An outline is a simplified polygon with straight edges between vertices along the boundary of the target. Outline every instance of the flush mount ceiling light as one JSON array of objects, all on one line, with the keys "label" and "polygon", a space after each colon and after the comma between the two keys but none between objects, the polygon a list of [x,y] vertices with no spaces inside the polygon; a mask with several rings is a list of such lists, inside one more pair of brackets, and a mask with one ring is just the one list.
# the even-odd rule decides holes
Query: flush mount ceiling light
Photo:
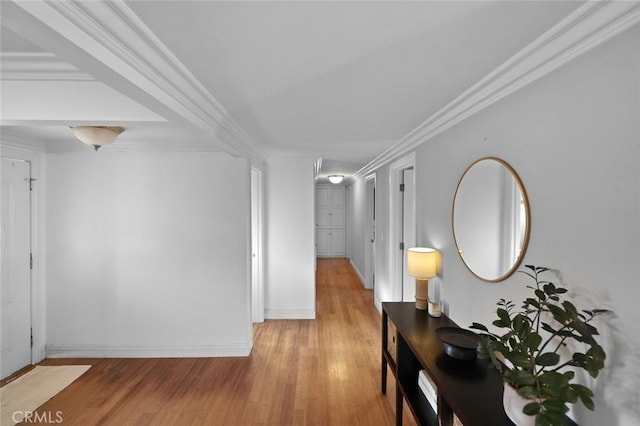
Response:
[{"label": "flush mount ceiling light", "polygon": [[344,175],[341,175],[336,174],[332,175],[329,175],[328,178],[330,182],[334,184],[338,184],[341,183],[344,177]]},{"label": "flush mount ceiling light", "polygon": [[96,151],[102,146],[110,144],[114,142],[118,135],[124,131],[124,127],[110,126],[70,126],[76,138],[87,145],[93,146]]}]

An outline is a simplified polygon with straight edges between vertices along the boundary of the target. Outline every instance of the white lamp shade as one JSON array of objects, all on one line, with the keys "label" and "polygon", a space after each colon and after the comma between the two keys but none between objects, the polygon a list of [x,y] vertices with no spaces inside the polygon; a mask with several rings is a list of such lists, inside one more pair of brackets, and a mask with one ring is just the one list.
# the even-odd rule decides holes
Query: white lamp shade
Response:
[{"label": "white lamp shade", "polygon": [[407,253],[407,270],[409,275],[419,279],[429,279],[435,277],[438,272],[440,261],[440,252],[432,248],[414,247],[416,248],[410,248]]},{"label": "white lamp shade", "polygon": [[96,146],[101,146],[110,144],[114,142],[118,135],[124,131],[124,128],[120,127],[104,126],[73,126],[72,130],[76,138],[87,145]]},{"label": "white lamp shade", "polygon": [[343,175],[329,175],[328,177],[330,182],[334,184],[338,184],[341,183],[344,177]]}]

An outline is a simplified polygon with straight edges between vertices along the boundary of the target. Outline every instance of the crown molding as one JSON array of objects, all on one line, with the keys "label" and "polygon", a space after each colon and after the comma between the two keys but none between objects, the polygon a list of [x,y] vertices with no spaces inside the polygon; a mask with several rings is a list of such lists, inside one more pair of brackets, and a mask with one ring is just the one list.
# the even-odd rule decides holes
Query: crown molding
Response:
[{"label": "crown molding", "polygon": [[362,177],[410,151],[460,122],[535,81],[640,22],[640,1],[588,1],[537,39],[437,112],[387,150],[356,172],[355,176]]},{"label": "crown molding", "polygon": [[2,126],[0,128],[0,151],[3,155],[8,152],[19,152],[33,154],[41,154],[46,152],[42,141],[35,141],[12,129]]},{"label": "crown molding", "polygon": [[246,156],[262,163],[266,158],[266,154],[230,116],[228,112],[206,89],[124,2],[74,2],[67,0],[55,1],[35,0],[30,2],[12,1],[14,5],[43,23],[86,53],[164,105],[168,109],[221,143],[228,153],[235,156]]},{"label": "crown molding", "polygon": [[79,70],[71,64],[60,60],[53,54],[46,52],[0,52],[0,80],[6,81],[95,81],[91,76]]}]

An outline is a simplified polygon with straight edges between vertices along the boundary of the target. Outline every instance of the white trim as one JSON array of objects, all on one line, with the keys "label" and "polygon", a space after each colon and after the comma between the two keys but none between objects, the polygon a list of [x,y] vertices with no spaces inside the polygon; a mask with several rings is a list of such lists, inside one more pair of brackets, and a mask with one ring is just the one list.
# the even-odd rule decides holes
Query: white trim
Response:
[{"label": "white trim", "polygon": [[[389,250],[389,281],[392,287],[391,292],[394,301],[402,301],[402,267],[403,257],[402,253],[399,249],[399,245],[401,241],[401,235],[399,235],[398,223],[398,219],[401,215],[401,207],[399,201],[399,194],[400,174],[403,170],[411,168],[415,170],[416,158],[415,152],[412,152],[402,158],[391,163],[389,167]],[[413,218],[415,224],[416,210],[417,203],[414,202]],[[415,201],[415,184],[413,198]]]},{"label": "white trim", "polygon": [[358,277],[362,285],[366,288],[365,286],[365,282],[364,277],[355,264],[350,258],[350,263],[354,271]]},{"label": "white trim", "polygon": [[351,186],[344,184],[345,188],[345,223],[344,227],[345,233],[345,257],[351,260],[351,243],[352,237],[351,233],[352,223],[352,207],[351,190]]},{"label": "white trim", "polygon": [[250,355],[252,348],[252,343],[248,342],[243,344],[231,345],[192,347],[172,346],[152,346],[148,347],[140,346],[107,347],[101,346],[59,346],[46,348],[46,358],[140,358],[213,357],[244,357]]},{"label": "white trim", "polygon": [[45,152],[42,143],[38,142],[26,137],[21,133],[12,128],[4,126],[0,126],[0,148],[2,153],[8,152],[19,153],[19,155],[38,156]]},{"label": "white trim", "polygon": [[47,25],[49,29],[75,45],[75,47],[151,97],[173,113],[200,129],[223,145],[228,153],[235,156],[247,156],[261,163],[267,158],[264,150],[248,136],[244,130],[232,120],[227,110],[206,89],[124,2],[82,2],[34,0],[27,2],[8,2],[3,7],[3,13],[8,15],[7,21],[18,28],[24,24],[24,16],[19,14],[16,7]]},{"label": "white trim", "polygon": [[316,319],[316,314],[315,310],[279,310],[265,309],[265,319],[270,319],[274,320],[279,319]]},{"label": "white trim", "polygon": [[[365,288],[374,290],[375,293],[376,260],[378,233],[377,225],[374,220],[374,241],[372,246],[371,239],[372,236],[369,229],[370,221],[370,215],[373,213],[377,220],[375,196],[370,200],[370,196],[368,188],[369,182],[373,181],[373,189],[375,195],[377,181],[377,174],[374,172],[364,177],[364,191],[365,195],[364,199],[366,220],[365,221],[365,231],[364,242],[365,246],[364,253],[364,275],[363,284]],[[369,201],[373,205],[374,212],[368,211]],[[371,277],[367,277],[370,271],[374,274]]]},{"label": "white trim", "polygon": [[96,81],[93,77],[81,71],[72,65],[57,58],[54,54],[47,52],[0,52],[0,70],[1,80],[6,81],[10,80],[17,81]]},{"label": "white trim", "polygon": [[374,304],[380,314],[382,314],[382,302],[380,300],[376,299],[374,299]]},{"label": "white trim", "polygon": [[355,176],[363,176],[411,150],[469,117],[553,71],[584,53],[640,22],[640,1],[588,1],[537,39],[437,112],[387,150],[356,172]]},{"label": "white trim", "polygon": [[[258,260],[258,266],[257,289],[253,291],[253,283],[251,283],[252,293],[251,291],[252,323],[260,323],[264,322],[264,241],[264,193],[263,172],[257,168],[251,167],[252,203],[253,207],[253,177],[255,173],[257,184],[257,211],[258,221],[257,226],[258,230],[257,243],[257,251],[256,255]],[[254,298],[258,299],[257,300],[254,307]],[[252,269],[252,259],[250,259],[250,264]]]}]

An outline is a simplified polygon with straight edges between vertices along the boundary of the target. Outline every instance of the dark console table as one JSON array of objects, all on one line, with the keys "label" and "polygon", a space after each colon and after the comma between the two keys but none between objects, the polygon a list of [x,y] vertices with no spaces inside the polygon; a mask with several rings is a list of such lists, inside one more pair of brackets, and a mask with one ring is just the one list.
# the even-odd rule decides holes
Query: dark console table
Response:
[{"label": "dark console table", "polygon": [[[386,393],[388,364],[396,379],[396,425],[401,426],[403,397],[420,425],[438,425],[449,426],[453,424],[454,414],[465,426],[482,425],[490,426],[513,425],[505,413],[502,405],[503,383],[500,374],[484,360],[466,361],[459,361],[444,354],[442,343],[435,334],[435,330],[444,326],[457,326],[452,320],[445,316],[438,318],[429,317],[426,312],[415,309],[415,303],[399,302],[383,302],[382,329],[382,394]],[[418,387],[418,374],[423,368],[437,388],[437,415]]]}]

